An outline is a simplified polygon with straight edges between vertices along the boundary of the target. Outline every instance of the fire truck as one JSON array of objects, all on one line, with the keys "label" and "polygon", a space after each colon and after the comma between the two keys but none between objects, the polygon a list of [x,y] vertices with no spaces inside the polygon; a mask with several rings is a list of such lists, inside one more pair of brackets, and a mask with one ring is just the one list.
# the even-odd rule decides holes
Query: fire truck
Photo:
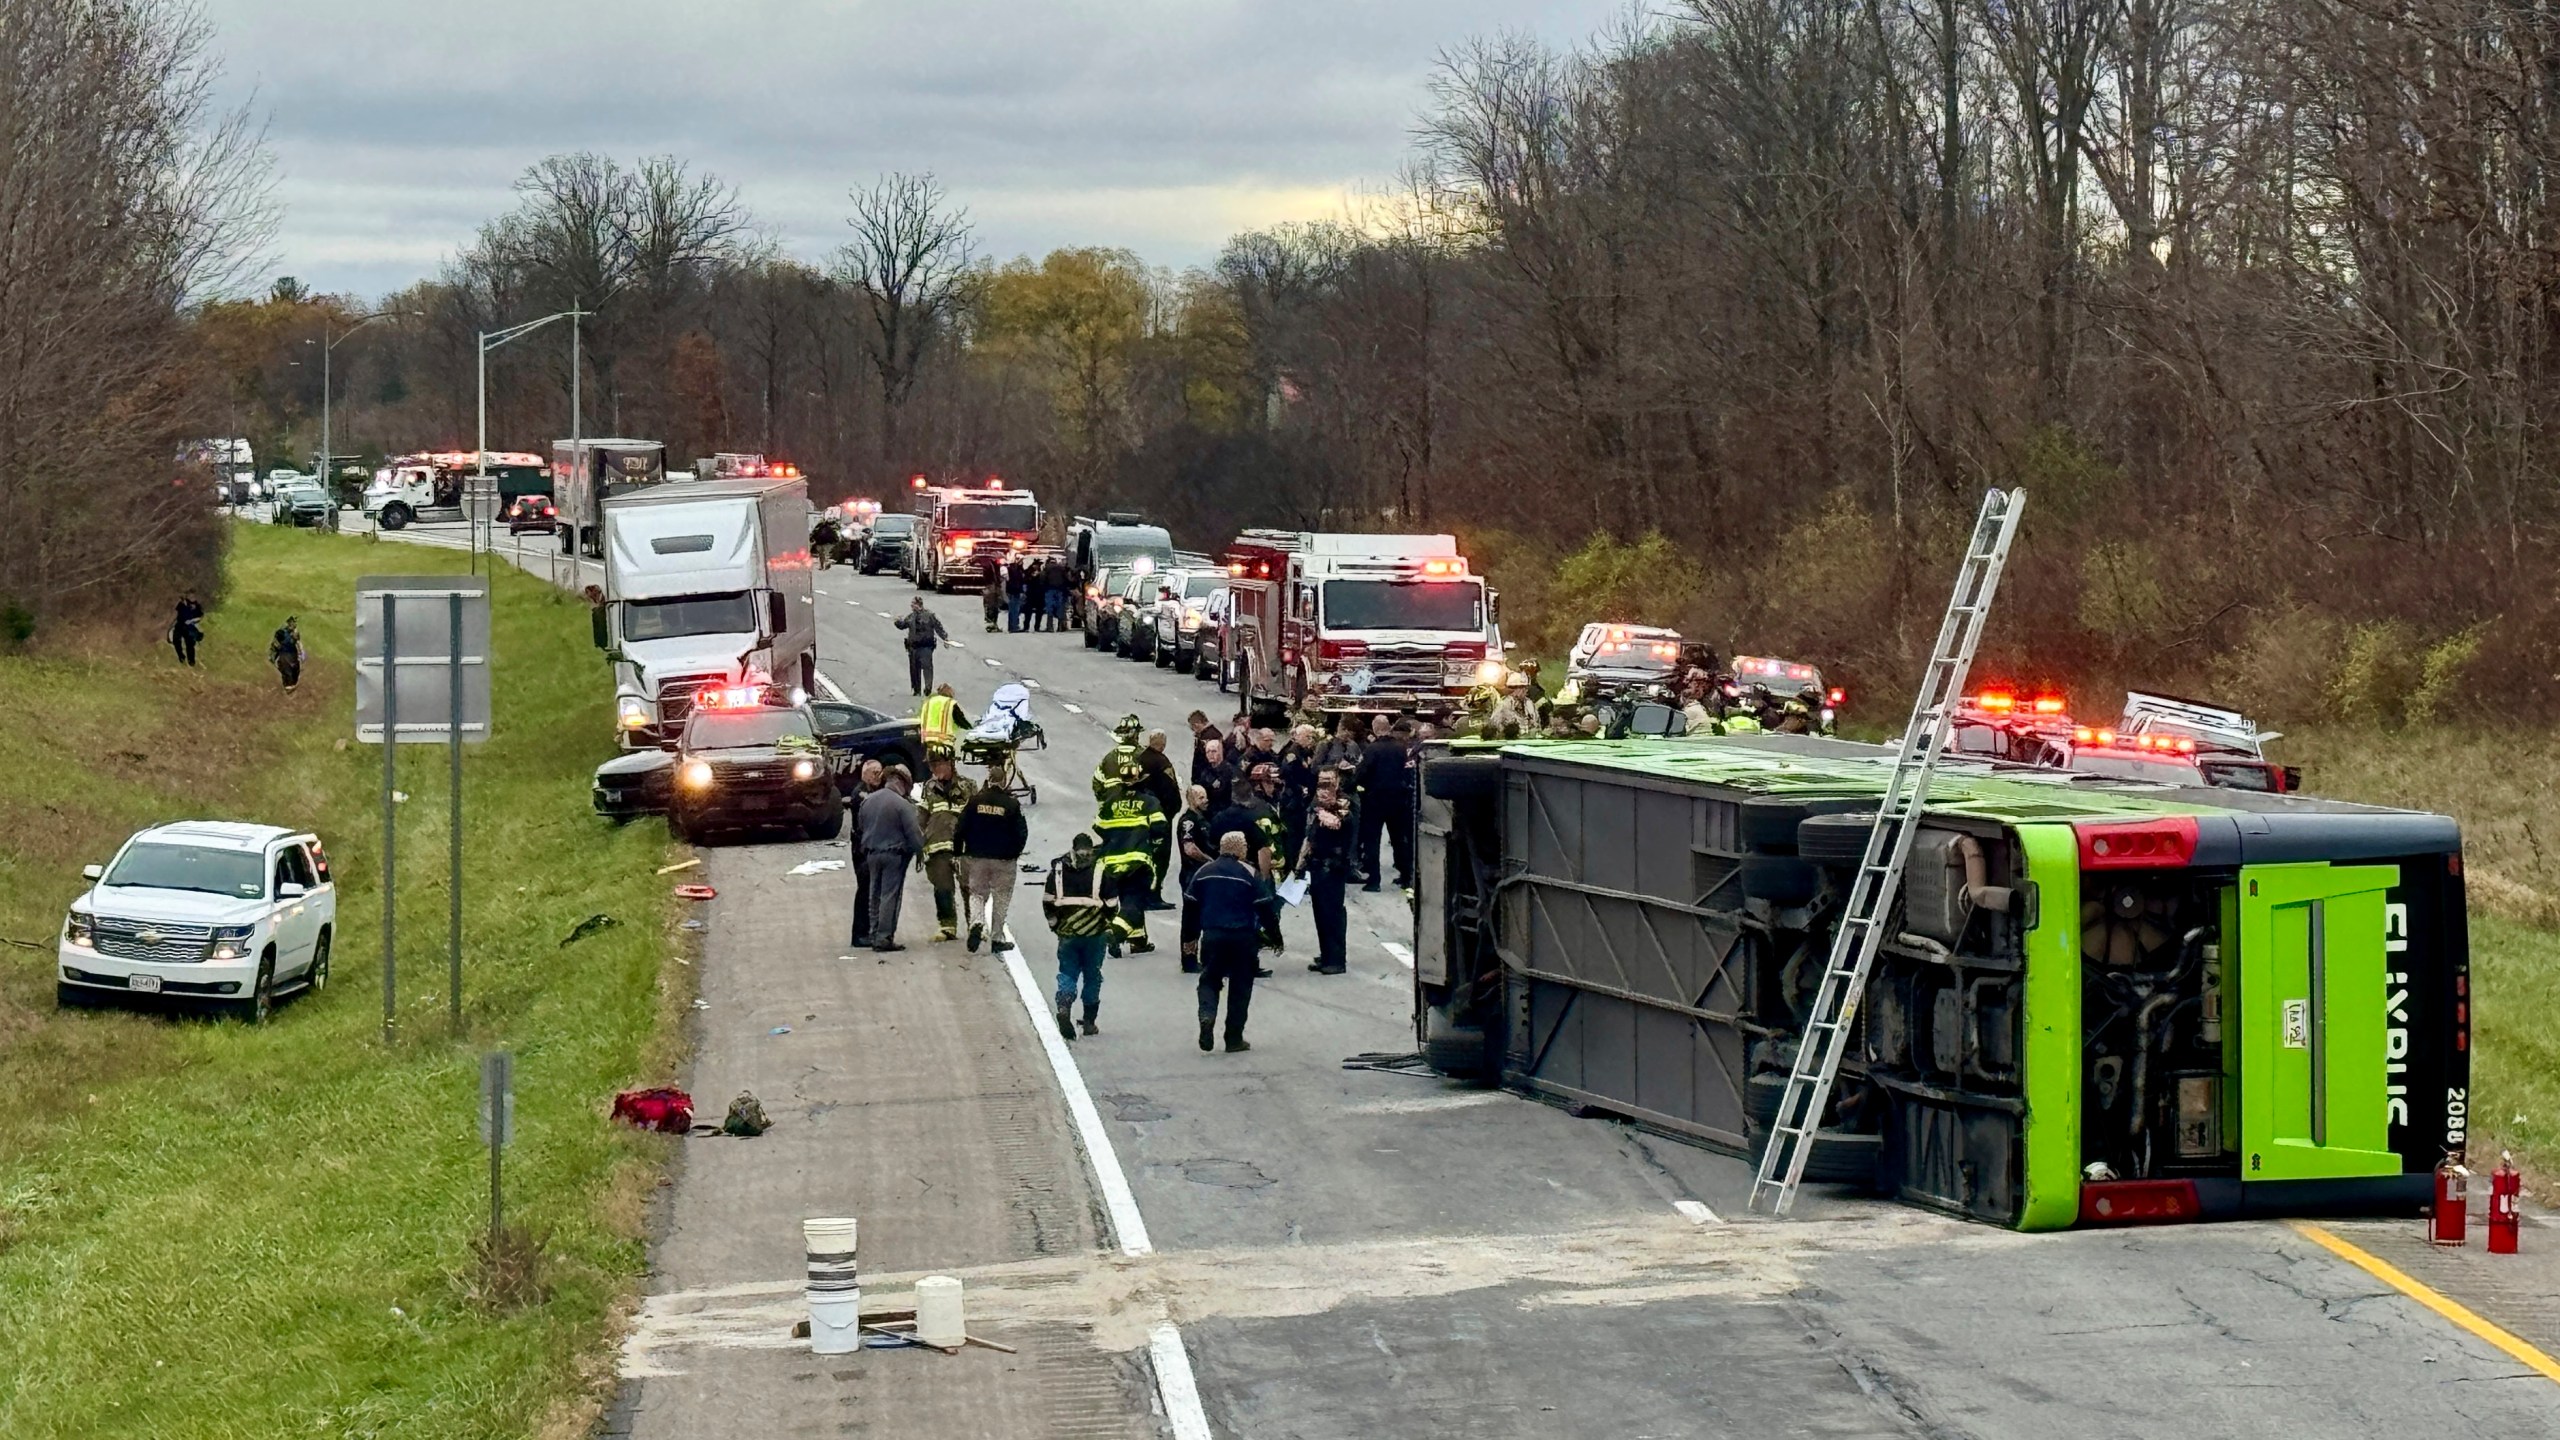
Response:
[{"label": "fire truck", "polygon": [[1335,534],[1248,529],[1224,553],[1233,599],[1231,652],[1238,657],[1248,699],[1265,708],[1294,709],[1310,703],[1328,715],[1361,712],[1445,717],[1457,711],[1474,685],[1501,682],[1505,675],[1491,589],[1469,569],[1452,536]]},{"label": "fire truck", "polygon": [[933,486],[920,475],[911,481],[912,508],[921,521],[913,547],[916,587],[946,593],[977,590],[984,584],[986,559],[1011,560],[1039,541],[1041,512],[1033,491],[1007,488],[1000,479],[991,478],[979,486]]}]

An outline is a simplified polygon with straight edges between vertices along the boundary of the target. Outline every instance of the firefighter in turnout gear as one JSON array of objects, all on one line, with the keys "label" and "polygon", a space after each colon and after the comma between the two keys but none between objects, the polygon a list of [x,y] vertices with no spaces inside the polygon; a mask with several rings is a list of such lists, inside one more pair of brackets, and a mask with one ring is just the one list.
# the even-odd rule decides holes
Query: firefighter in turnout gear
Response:
[{"label": "firefighter in turnout gear", "polygon": [[1759,687],[1751,687],[1729,703],[1721,720],[1719,733],[1727,735],[1761,734],[1765,728],[1760,718],[1768,695]]},{"label": "firefighter in turnout gear", "polygon": [[1124,770],[1134,769],[1140,765],[1140,746],[1145,727],[1135,713],[1123,715],[1114,727],[1114,734],[1118,742],[1102,759],[1093,775],[1091,784],[1097,802],[1107,801],[1110,792],[1121,784],[1120,776]]},{"label": "firefighter in turnout gear", "polygon": [[1100,795],[1094,830],[1099,842],[1100,864],[1109,878],[1119,903],[1112,929],[1114,954],[1123,946],[1133,953],[1147,953],[1154,948],[1146,928],[1146,916],[1155,888],[1152,857],[1169,822],[1156,798],[1144,785],[1145,773],[1135,757],[1134,747],[1128,747],[1131,756],[1120,770],[1110,771],[1107,788],[1103,772],[1098,771],[1095,782]]},{"label": "firefighter in turnout gear", "polygon": [[959,862],[954,844],[961,818],[975,797],[974,784],[955,773],[952,751],[944,746],[928,750],[931,778],[917,795],[925,840],[924,860],[934,896],[937,923],[936,942],[957,938],[957,910],[956,896]]}]

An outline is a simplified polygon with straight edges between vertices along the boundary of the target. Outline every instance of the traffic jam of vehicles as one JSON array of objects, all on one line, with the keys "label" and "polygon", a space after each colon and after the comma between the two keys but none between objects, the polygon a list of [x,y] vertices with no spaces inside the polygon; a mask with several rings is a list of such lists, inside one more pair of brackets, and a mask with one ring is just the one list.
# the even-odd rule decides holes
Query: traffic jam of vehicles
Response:
[{"label": "traffic jam of vehicles", "polygon": [[[1246,530],[1203,552],[1128,510],[1063,520],[1002,479],[910,483],[903,512],[861,498],[817,509],[797,468],[756,455],[717,455],[673,474],[655,441],[561,441],[547,467],[522,456],[425,455],[389,465],[365,502],[386,530],[453,512],[458,476],[499,473],[508,524],[548,525],[563,550],[600,559],[592,633],[612,680],[617,753],[595,772],[593,808],[616,823],[660,813],[676,837],[838,838],[867,761],[927,768],[922,721],[817,694],[814,571],[841,563],[930,592],[987,592],[987,617],[1036,583],[1086,648],[1197,677],[1263,723],[1424,723],[1413,910],[1415,1040],[1429,1069],[1636,1123],[1756,1162],[1784,1204],[1800,1181],[1851,1186],[1992,1225],[2028,1229],[2423,1207],[2440,1164],[2467,1141],[2470,974],[2459,832],[2446,817],[2315,799],[2266,746],[2280,737],[2226,706],[2141,690],[2096,724],[2051,692],[1965,680],[1989,596],[1951,606],[1928,684],[1903,735],[1874,744],[1839,737],[1849,693],[1811,660],[1717,650],[1673,629],[1602,618],[1579,627],[1554,694],[1501,633],[1499,596],[1450,536]],[[204,824],[138,834],[72,906],[60,940],[62,1004],[144,995],[203,1000],[258,1019],[278,997],[325,984],[333,901],[318,837]],[[982,762],[1030,727],[1018,691],[1008,733],[968,738]]]}]

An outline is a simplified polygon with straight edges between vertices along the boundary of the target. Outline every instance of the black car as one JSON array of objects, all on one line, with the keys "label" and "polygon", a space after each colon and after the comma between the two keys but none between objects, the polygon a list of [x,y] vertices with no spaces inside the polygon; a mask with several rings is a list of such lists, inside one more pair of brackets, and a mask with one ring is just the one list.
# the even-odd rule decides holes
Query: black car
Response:
[{"label": "black car", "polygon": [[510,535],[519,535],[530,531],[548,534],[556,533],[558,526],[556,505],[549,496],[534,494],[519,495],[507,508],[505,517]]},{"label": "black car", "polygon": [[919,519],[915,515],[883,514],[873,520],[858,549],[856,561],[859,572],[869,576],[887,570],[903,575],[908,572]]},{"label": "black car", "polygon": [[[816,839],[840,834],[842,798],[856,790],[861,762],[874,758],[924,773],[924,758],[917,720],[892,718],[848,702],[817,700],[803,706],[697,710],[676,748],[635,750],[610,759],[595,771],[592,796],[598,814],[619,822],[662,811],[680,836],[728,826],[797,827]],[[797,774],[801,760],[815,761],[816,775]]]}]

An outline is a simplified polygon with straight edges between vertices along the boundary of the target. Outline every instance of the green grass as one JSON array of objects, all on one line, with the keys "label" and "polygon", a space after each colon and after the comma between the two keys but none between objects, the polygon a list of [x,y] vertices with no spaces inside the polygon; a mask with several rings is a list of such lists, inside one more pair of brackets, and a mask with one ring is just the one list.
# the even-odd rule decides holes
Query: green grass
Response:
[{"label": "green grass", "polygon": [[[461,569],[450,552],[241,526],[200,672],[184,671],[146,637],[91,638],[0,660],[0,935],[42,947],[0,946],[0,1388],[0,1436],[475,1436],[581,1433],[608,1384],[613,1315],[643,1271],[642,1213],[668,1143],[607,1125],[613,1091],[667,1073],[686,996],[662,972],[676,947],[659,826],[610,831],[587,812],[587,773],[610,744],[610,704],[579,604],[511,571],[498,579],[494,655],[501,672],[496,739],[466,756],[466,1036],[450,1035],[445,1016],[445,754],[423,747],[401,758],[401,1042],[380,1041],[378,749],[353,745],[349,659],[355,577]],[[83,862],[103,860],[132,828],[189,815],[251,818],[316,829],[328,844],[341,887],[333,985],[322,997],[286,1003],[269,1026],[52,1008],[52,941]],[[502,1045],[517,1053],[519,1136],[507,1159],[510,1217],[547,1232],[547,1303],[500,1314],[471,1300],[471,1240],[485,1227],[486,1163],[474,1129],[478,1053]],[[265,637],[288,610],[300,615],[313,660],[299,696],[282,697],[264,661]],[[622,923],[564,950],[560,938],[597,911]]]}]

